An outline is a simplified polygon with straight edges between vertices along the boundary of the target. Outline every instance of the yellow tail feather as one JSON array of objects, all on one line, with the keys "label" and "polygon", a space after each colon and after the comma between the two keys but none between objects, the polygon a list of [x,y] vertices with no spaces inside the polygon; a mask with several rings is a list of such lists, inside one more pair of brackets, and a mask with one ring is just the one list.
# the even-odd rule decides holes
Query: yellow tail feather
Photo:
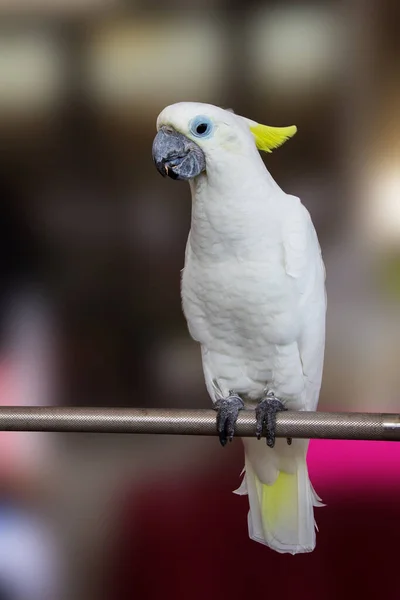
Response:
[{"label": "yellow tail feather", "polygon": [[281,520],[293,520],[293,516],[297,522],[297,503],[295,506],[292,499],[297,497],[297,474],[288,474],[280,471],[277,479],[273,485],[260,484],[259,487],[261,488],[260,499],[263,522],[268,529],[274,530],[277,522]]},{"label": "yellow tail feather", "polygon": [[275,538],[278,531],[290,531],[297,530],[298,518],[298,505],[297,501],[298,491],[298,482],[297,473],[291,474],[280,472],[274,484],[270,485],[263,484],[257,479],[257,490],[259,498],[264,534],[266,536],[272,534]]}]

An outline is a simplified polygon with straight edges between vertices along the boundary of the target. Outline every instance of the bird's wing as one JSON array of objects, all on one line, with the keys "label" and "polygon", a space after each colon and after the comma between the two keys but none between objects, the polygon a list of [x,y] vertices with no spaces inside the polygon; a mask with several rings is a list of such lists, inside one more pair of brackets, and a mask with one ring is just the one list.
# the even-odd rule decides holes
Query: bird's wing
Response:
[{"label": "bird's wing", "polygon": [[306,385],[306,410],[315,410],[317,406],[322,377],[325,342],[325,322],[326,308],[325,269],[317,236],[308,211],[298,200],[284,221],[283,236],[285,269],[288,276],[293,279],[298,303],[301,322],[300,333],[297,341]]}]

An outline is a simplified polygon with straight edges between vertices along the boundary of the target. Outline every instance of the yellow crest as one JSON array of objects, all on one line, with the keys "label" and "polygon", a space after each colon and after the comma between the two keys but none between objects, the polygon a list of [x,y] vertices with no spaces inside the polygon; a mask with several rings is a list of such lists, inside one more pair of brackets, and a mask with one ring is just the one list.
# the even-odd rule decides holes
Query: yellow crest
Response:
[{"label": "yellow crest", "polygon": [[250,126],[250,129],[255,139],[257,148],[262,151],[271,153],[273,149],[277,148],[287,141],[290,138],[294,136],[297,131],[297,126],[281,127],[272,127],[255,123]]}]

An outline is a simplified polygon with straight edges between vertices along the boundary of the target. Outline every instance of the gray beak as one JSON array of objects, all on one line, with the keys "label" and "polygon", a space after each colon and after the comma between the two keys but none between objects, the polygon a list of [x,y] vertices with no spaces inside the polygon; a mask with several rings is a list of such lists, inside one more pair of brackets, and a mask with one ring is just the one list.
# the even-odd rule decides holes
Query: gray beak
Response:
[{"label": "gray beak", "polygon": [[167,176],[177,180],[187,180],[192,179],[204,171],[206,167],[206,163],[204,154],[200,147],[181,133],[169,128],[161,127],[154,140],[152,149],[153,157],[156,167],[159,172],[163,177]]}]

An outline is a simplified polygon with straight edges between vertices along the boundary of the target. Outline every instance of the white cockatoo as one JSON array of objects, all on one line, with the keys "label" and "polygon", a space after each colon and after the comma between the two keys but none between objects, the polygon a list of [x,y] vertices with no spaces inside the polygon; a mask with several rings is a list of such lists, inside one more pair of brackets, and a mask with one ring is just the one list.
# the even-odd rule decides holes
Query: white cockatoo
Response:
[{"label": "white cockatoo", "polygon": [[[248,494],[250,507],[248,522],[250,537],[279,552],[292,554],[313,551],[316,541],[313,507],[321,504],[309,480],[306,459],[308,440],[275,440],[276,412],[282,410],[317,410],[324,359],[326,306],[325,271],[318,239],[309,214],[298,198],[282,191],[265,167],[258,150],[270,152],[296,133],[296,127],[275,128],[263,125],[216,106],[201,103],[183,102],[169,106],[162,111],[157,120],[157,134],[153,143],[153,158],[159,172],[174,179],[189,181],[192,198],[191,227],[187,243],[182,280],[182,302],[190,333],[200,343],[206,387],[217,411],[217,428],[222,445],[232,439],[238,413],[243,407],[256,409],[258,439],[244,438],[245,456],[244,479],[237,493]],[[267,445],[259,441],[262,432],[266,432]]]}]

